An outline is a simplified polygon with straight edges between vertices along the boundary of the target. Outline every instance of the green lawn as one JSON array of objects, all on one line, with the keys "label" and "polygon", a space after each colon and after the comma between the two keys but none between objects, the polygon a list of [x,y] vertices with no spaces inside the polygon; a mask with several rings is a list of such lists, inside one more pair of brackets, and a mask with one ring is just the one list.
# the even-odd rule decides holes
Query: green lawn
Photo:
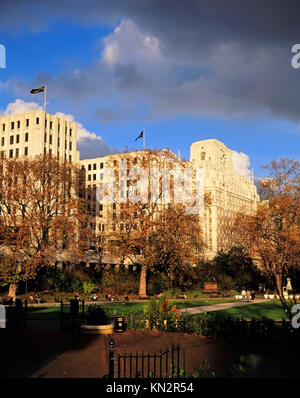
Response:
[{"label": "green lawn", "polygon": [[219,317],[231,316],[235,318],[243,318],[247,320],[251,320],[252,318],[261,319],[266,318],[270,319],[277,320],[287,319],[285,312],[283,310],[280,302],[276,300],[271,301],[243,306],[241,307],[237,307],[224,310],[219,310],[214,313]]},{"label": "green lawn", "polygon": [[[101,304],[102,308],[106,310],[109,315],[116,316],[123,314],[126,314],[131,312],[136,313],[142,313],[146,302],[127,302],[123,303],[119,302],[114,303],[109,303]],[[28,319],[59,319],[60,311],[60,305],[56,306],[40,307],[28,307]],[[225,302],[236,301],[233,299],[220,299],[216,299],[206,300],[186,300],[180,301],[176,300],[168,300],[170,305],[175,305],[179,309],[220,303]],[[67,313],[69,312],[69,307],[64,305],[64,312]],[[85,308],[87,308],[87,304]]]}]

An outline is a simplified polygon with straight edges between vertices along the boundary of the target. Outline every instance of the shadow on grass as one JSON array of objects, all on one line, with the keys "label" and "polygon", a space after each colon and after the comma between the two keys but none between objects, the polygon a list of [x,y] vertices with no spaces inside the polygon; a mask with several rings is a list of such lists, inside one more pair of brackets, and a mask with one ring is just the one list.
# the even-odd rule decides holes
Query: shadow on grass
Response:
[{"label": "shadow on grass", "polygon": [[256,304],[247,305],[240,307],[235,307],[224,310],[219,310],[214,312],[218,318],[230,316],[234,318],[242,318],[248,320],[255,318],[261,320],[266,318],[274,320],[282,320],[282,319],[286,320],[288,319],[279,301],[269,301],[265,302]]}]

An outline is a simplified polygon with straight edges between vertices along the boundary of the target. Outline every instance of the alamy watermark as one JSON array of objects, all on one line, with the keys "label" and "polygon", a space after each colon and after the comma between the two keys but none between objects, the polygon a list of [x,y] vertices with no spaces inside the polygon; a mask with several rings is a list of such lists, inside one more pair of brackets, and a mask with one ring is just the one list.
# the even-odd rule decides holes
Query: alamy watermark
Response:
[{"label": "alamy watermark", "polygon": [[4,305],[0,305],[0,328],[6,328],[6,309]]},{"label": "alamy watermark", "polygon": [[6,49],[4,45],[2,44],[0,44],[0,68],[6,68]]},{"label": "alamy watermark", "polygon": [[300,304],[294,304],[291,311],[292,313],[296,313],[297,314],[293,316],[291,323],[293,328],[297,328],[296,329],[300,327]]},{"label": "alamy watermark", "polygon": [[204,208],[204,174],[202,168],[183,168],[165,169],[153,168],[147,169],[140,167],[135,167],[128,170],[126,160],[120,160],[118,172],[112,168],[103,168],[98,174],[98,179],[103,182],[97,186],[96,197],[97,201],[101,204],[125,203],[128,201],[134,204],[139,203],[164,204],[175,203],[177,204],[182,203],[186,205],[186,214],[198,214],[202,212]]}]

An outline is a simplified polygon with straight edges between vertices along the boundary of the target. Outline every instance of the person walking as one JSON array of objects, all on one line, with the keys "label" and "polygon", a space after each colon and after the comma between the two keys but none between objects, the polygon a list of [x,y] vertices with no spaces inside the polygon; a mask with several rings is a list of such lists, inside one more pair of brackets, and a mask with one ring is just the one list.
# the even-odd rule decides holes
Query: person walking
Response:
[{"label": "person walking", "polygon": [[242,301],[246,301],[246,292],[244,288],[241,293],[242,295]]},{"label": "person walking", "polygon": [[248,304],[250,301],[250,292],[248,289],[246,293],[246,297]]},{"label": "person walking", "polygon": [[251,294],[251,300],[254,301],[255,297],[255,293],[252,289]]}]

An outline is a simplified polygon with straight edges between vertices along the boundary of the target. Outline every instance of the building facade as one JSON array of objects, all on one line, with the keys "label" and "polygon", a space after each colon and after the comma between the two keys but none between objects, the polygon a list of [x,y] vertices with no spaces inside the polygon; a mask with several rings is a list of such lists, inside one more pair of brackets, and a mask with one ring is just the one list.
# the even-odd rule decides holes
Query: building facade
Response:
[{"label": "building facade", "polygon": [[[87,204],[90,217],[90,224],[96,236],[101,235],[111,223],[111,219],[120,209],[117,203],[104,204],[99,202],[97,195],[98,190],[105,182],[105,175],[104,170],[108,168],[115,168],[121,160],[126,160],[128,168],[142,166],[148,151],[140,151],[108,155],[104,157],[80,160],[80,155],[77,149],[77,124],[40,110],[36,111],[32,110],[21,114],[0,116],[0,155],[9,158],[16,158],[26,156],[34,157],[41,154],[51,154],[60,158],[80,164],[85,176],[85,185]],[[177,167],[189,167],[195,169],[203,169],[204,183],[204,192],[209,194],[211,202],[202,215],[202,226],[204,238],[207,246],[206,254],[209,259],[220,250],[226,250],[231,246],[226,232],[236,213],[240,211],[252,214],[260,200],[253,179],[237,175],[234,171],[232,153],[223,143],[215,139],[193,142],[190,148],[190,162],[182,162],[174,153],[173,160]],[[153,166],[158,167],[155,154]],[[163,150],[160,156],[164,156]]]},{"label": "building facade", "polygon": [[[230,249],[230,239],[226,232],[237,212],[244,212],[250,214],[254,212],[259,202],[257,191],[252,179],[238,175],[234,171],[232,156],[232,151],[221,142],[213,139],[196,142],[190,146],[190,162],[176,161],[176,167],[188,167],[194,169],[203,169],[204,185],[204,193],[209,195],[210,205],[205,207],[201,216],[201,220],[204,239],[207,247],[206,256],[211,259],[219,250]],[[104,169],[115,167],[121,159],[127,159],[128,165],[132,167],[136,164],[142,165],[141,160],[147,151],[138,151],[125,154],[116,154],[98,158],[81,160],[80,163],[86,174],[86,180],[88,207],[91,217],[92,228],[96,235],[103,233],[111,222],[111,218],[119,208],[118,204],[100,204],[97,198],[97,191],[101,185],[105,183]]]},{"label": "building facade", "polygon": [[34,157],[41,154],[51,154],[60,158],[74,162],[79,162],[79,153],[77,150],[77,124],[66,120],[57,116],[46,113],[41,110],[24,112],[24,113],[13,115],[0,116],[0,156],[4,156],[7,158],[16,158],[24,156]]},{"label": "building facade", "polygon": [[237,212],[243,212],[247,214],[253,214],[255,211],[260,200],[252,178],[248,178],[237,174],[234,171],[232,155],[232,151],[226,147],[223,143],[215,139],[210,139],[193,143],[190,148],[190,163],[195,167],[203,168],[204,176],[204,188],[206,193],[209,193],[211,201],[210,207],[205,210],[203,221],[203,231],[208,250],[207,251],[208,257],[212,257],[220,250],[225,250],[230,248],[230,240],[226,232],[233,220]]}]

